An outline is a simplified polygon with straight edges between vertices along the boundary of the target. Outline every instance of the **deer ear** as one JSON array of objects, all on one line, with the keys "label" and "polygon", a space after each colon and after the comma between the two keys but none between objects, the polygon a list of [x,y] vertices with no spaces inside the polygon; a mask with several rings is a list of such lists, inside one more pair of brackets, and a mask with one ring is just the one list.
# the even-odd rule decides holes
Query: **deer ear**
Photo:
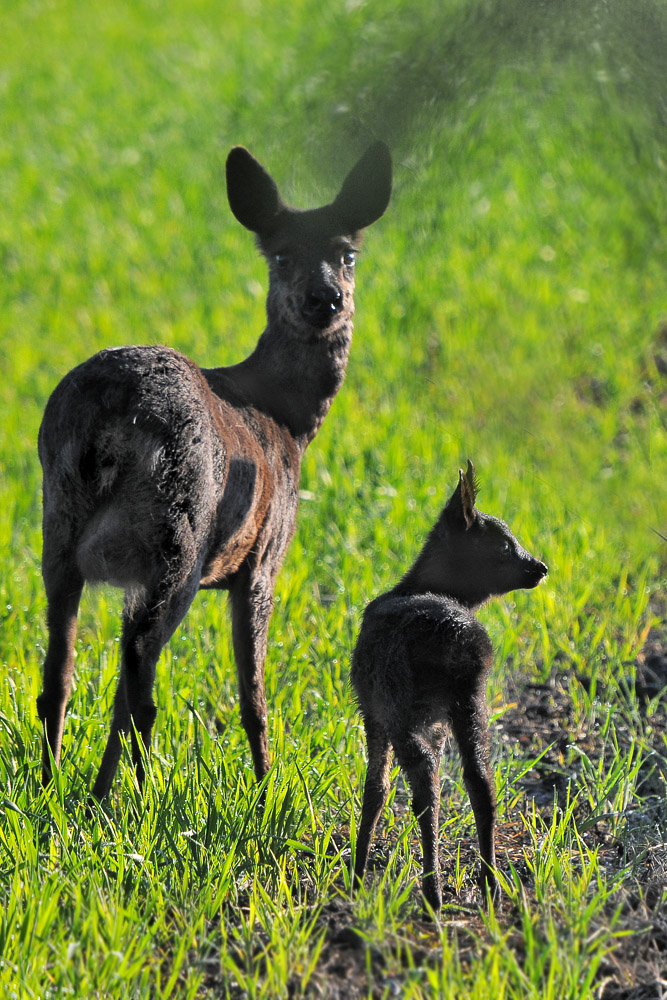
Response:
[{"label": "deer ear", "polygon": [[475,504],[479,490],[479,483],[475,473],[474,465],[469,458],[467,461],[467,468],[465,476],[468,489],[472,498],[472,504]]},{"label": "deer ear", "polygon": [[258,234],[262,234],[274,227],[278,217],[285,207],[275,183],[269,174],[244,146],[235,146],[229,153],[226,163],[226,173],[228,200],[232,211],[237,220],[248,229]]},{"label": "deer ear", "polygon": [[348,174],[332,206],[345,231],[351,233],[365,228],[380,218],[387,208],[390,199],[392,187],[392,160],[390,150],[384,142],[376,142],[366,152]]},{"label": "deer ear", "polygon": [[[448,521],[460,529],[466,530],[472,526],[476,519],[476,512],[474,508],[474,496],[471,490],[467,476],[459,469],[459,482],[454,492],[445,507],[445,513]],[[471,464],[469,461],[469,469]]]}]

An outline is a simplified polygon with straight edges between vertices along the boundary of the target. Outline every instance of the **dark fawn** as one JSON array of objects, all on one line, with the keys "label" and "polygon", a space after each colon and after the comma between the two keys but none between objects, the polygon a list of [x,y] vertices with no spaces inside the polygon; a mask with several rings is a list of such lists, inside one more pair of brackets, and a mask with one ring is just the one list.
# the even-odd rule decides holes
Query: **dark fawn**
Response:
[{"label": "dark fawn", "polygon": [[464,779],[474,814],[481,857],[480,887],[483,901],[498,894],[494,850],[495,792],[489,757],[486,680],[494,656],[490,638],[473,613],[492,596],[535,586],[547,575],[547,566],[524,550],[505,523],[476,509],[477,484],[472,463],[468,460],[467,473],[459,472],[459,482],[411,569],[393,589],[372,601],[366,609],[352,661],[351,675],[365,727],[368,758],[361,819],[356,844],[355,885],[360,885],[368,859],[370,842],[389,791],[390,753],[391,747],[411,786],[413,810],[419,822],[423,856],[423,896],[436,914],[443,905],[438,853],[440,781],[439,770],[447,726],[451,727],[461,755]]},{"label": "dark fawn", "polygon": [[363,230],[383,214],[391,197],[392,161],[386,145],[376,142],[350,171],[333,203],[303,211],[286,206],[271,176],[244,147],[233,147],[226,162],[227,194],[235,219],[254,233],[269,268],[266,327],[251,355],[234,366],[203,369],[181,354],[165,346],[133,346],[102,351],[67,374],[49,398],[39,435],[39,454],[43,469],[43,575],[47,598],[49,639],[38,711],[44,727],[42,770],[45,784],[60,761],[65,710],[71,685],[78,608],[84,582],[106,582],[124,590],[120,673],[110,732],[93,793],[98,800],[107,796],[122,753],[121,735],[129,735],[138,783],[144,779],[141,744],[148,749],[157,711],[152,696],[157,658],[201,588],[229,591],[242,724],[247,734],[258,780],[269,772],[264,667],[276,577],[295,529],[301,457],[319,429],[344,378],[352,336],[355,257]]}]

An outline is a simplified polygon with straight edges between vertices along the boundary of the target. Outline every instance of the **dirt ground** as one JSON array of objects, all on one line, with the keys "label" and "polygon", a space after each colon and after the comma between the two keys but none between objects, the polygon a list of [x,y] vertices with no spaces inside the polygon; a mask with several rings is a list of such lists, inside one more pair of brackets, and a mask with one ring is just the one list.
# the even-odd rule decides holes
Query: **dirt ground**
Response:
[{"label": "dirt ground", "polygon": [[[667,909],[661,904],[667,888],[667,845],[658,844],[638,861],[636,888],[614,896],[609,915],[621,907],[616,929],[627,931],[600,968],[594,1000],[659,1000],[667,997]],[[576,765],[563,766],[567,746],[577,745],[593,761],[600,760],[598,733],[575,726],[565,676],[555,672],[547,684],[529,684],[508,693],[509,710],[495,723],[495,739],[524,748],[527,761],[549,746],[540,763],[522,778],[527,806],[533,800],[537,809],[550,814],[555,798],[564,801],[570,779],[576,776]],[[335,1000],[352,1000],[368,996],[369,975],[373,982],[372,997],[402,996],[401,979],[395,968],[390,974],[380,951],[369,947],[363,936],[355,928],[351,904],[338,898],[325,906],[320,919],[326,923],[326,940],[309,994]],[[629,671],[641,706],[667,688],[667,627],[653,630],[636,662],[636,671]],[[451,915],[442,916],[458,939],[459,952],[464,963],[468,952],[472,959],[486,933],[476,905],[476,887],[471,881],[459,897],[449,900]],[[499,864],[511,859],[523,882],[528,899],[534,901],[530,875],[524,860],[524,847],[528,847],[524,824],[518,819],[500,824],[497,845]],[[643,768],[639,780],[644,804],[629,823],[664,822],[666,813],[663,786],[654,763]],[[599,824],[588,829],[586,836],[613,871],[626,863],[629,839],[621,843]],[[439,945],[431,923],[413,923],[424,946],[411,949],[412,961],[428,963]],[[665,750],[662,734],[667,734],[667,695],[650,719],[657,760],[664,758]],[[509,935],[508,944],[521,953],[520,915],[504,908],[500,920]],[[443,844],[441,861],[445,886],[454,882],[455,854],[447,855]],[[370,865],[380,869],[392,844],[380,840],[373,849]],[[463,863],[474,867],[476,844],[473,839],[461,845]],[[633,736],[620,725],[617,731],[619,740],[630,743]]]}]

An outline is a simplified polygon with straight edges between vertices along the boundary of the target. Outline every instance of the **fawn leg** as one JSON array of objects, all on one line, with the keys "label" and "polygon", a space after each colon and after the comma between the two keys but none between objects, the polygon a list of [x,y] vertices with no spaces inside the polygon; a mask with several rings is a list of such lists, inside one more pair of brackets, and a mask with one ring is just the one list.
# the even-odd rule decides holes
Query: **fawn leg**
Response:
[{"label": "fawn leg", "polygon": [[65,711],[70,690],[73,670],[78,608],[83,587],[83,580],[77,568],[67,555],[59,552],[56,559],[51,555],[45,533],[43,565],[43,574],[48,605],[47,620],[49,635],[48,647],[43,669],[43,689],[37,700],[37,712],[44,726],[42,749],[42,781],[45,786],[51,778],[49,746],[55,765],[59,767]]},{"label": "fawn leg", "polygon": [[354,889],[360,888],[367,861],[370,845],[378,820],[389,791],[390,743],[385,730],[371,719],[364,717],[368,754],[368,764],[364,788],[361,818],[357,838],[354,877]]},{"label": "fawn leg", "polygon": [[131,733],[132,755],[139,785],[143,783],[145,774],[139,746],[134,729],[138,733],[145,748],[149,749],[151,733],[157,711],[152,695],[156,665],[162,649],[184,616],[198,590],[199,576],[198,571],[176,590],[166,594],[161,587],[148,599],[137,604],[127,602],[123,614],[122,655],[120,677],[114,703],[113,717],[109,736],[92,794],[101,801],[108,794],[121,756],[121,734]]},{"label": "fawn leg", "polygon": [[265,576],[241,572],[230,587],[230,595],[232,614],[232,635],[240,692],[240,706],[241,720],[248,738],[257,779],[261,781],[268,772],[270,764],[267,737],[267,706],[265,694],[264,674],[268,628],[273,608],[273,583]]},{"label": "fawn leg", "polygon": [[425,899],[435,912],[439,911],[442,905],[441,882],[438,853],[440,781],[439,768],[440,760],[436,750],[417,737],[410,735],[397,740],[392,738],[395,752],[400,765],[405,770],[413,793],[412,806],[420,827],[423,859],[423,874],[422,891]]},{"label": "fawn leg", "polygon": [[458,701],[451,713],[451,725],[462,759],[464,780],[475,818],[481,859],[480,885],[483,901],[486,901],[487,887],[494,899],[498,895],[499,887],[494,871],[495,859],[494,829],[496,808],[494,784],[489,759],[487,711],[484,690],[472,692],[469,698]]}]

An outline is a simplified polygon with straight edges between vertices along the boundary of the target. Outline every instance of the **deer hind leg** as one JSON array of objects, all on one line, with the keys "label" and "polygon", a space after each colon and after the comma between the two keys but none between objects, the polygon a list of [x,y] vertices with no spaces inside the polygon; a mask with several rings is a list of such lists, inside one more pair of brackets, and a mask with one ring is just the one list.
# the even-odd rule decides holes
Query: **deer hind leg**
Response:
[{"label": "deer hind leg", "polygon": [[42,752],[42,781],[45,786],[52,777],[49,748],[55,765],[60,763],[64,718],[72,680],[78,608],[84,583],[82,576],[67,552],[52,553],[45,533],[43,565],[43,574],[48,605],[47,618],[49,637],[47,652],[43,669],[43,689],[37,700],[37,709],[44,728]]},{"label": "deer hind leg", "polygon": [[120,677],[114,702],[113,715],[109,736],[92,794],[99,800],[105,798],[109,791],[120,759],[122,749],[121,736],[130,733],[133,761],[140,788],[145,776],[141,750],[137,738],[138,734],[145,749],[149,748],[152,729],[157,710],[153,700],[153,689],[156,665],[163,647],[185,615],[198,589],[200,576],[198,571],[183,584],[171,590],[161,586],[151,596],[139,601],[126,600],[123,616],[122,651]]},{"label": "deer hind leg", "polygon": [[411,734],[392,740],[397,759],[406,774],[413,793],[412,806],[420,828],[423,859],[423,875],[422,890],[424,898],[436,913],[440,910],[442,903],[441,881],[438,852],[440,789],[440,776],[439,772],[440,758],[436,750],[418,736]]},{"label": "deer hind leg", "polygon": [[390,754],[391,746],[384,728],[366,716],[364,720],[368,752],[368,764],[364,788],[361,818],[357,836],[354,881],[355,889],[360,887],[367,862],[372,837],[389,791]]},{"label": "deer hind leg", "polygon": [[487,710],[483,691],[471,694],[469,698],[458,701],[451,717],[452,730],[456,739],[462,759],[464,780],[475,819],[481,858],[480,887],[484,903],[488,889],[494,899],[498,896],[499,888],[495,872],[495,846],[494,833],[496,806],[494,783],[489,760]]},{"label": "deer hind leg", "polygon": [[267,709],[264,676],[268,629],[273,607],[273,582],[267,577],[241,573],[230,588],[233,645],[239,682],[241,719],[248,738],[257,779],[261,781],[267,775],[270,765],[267,736]]}]

